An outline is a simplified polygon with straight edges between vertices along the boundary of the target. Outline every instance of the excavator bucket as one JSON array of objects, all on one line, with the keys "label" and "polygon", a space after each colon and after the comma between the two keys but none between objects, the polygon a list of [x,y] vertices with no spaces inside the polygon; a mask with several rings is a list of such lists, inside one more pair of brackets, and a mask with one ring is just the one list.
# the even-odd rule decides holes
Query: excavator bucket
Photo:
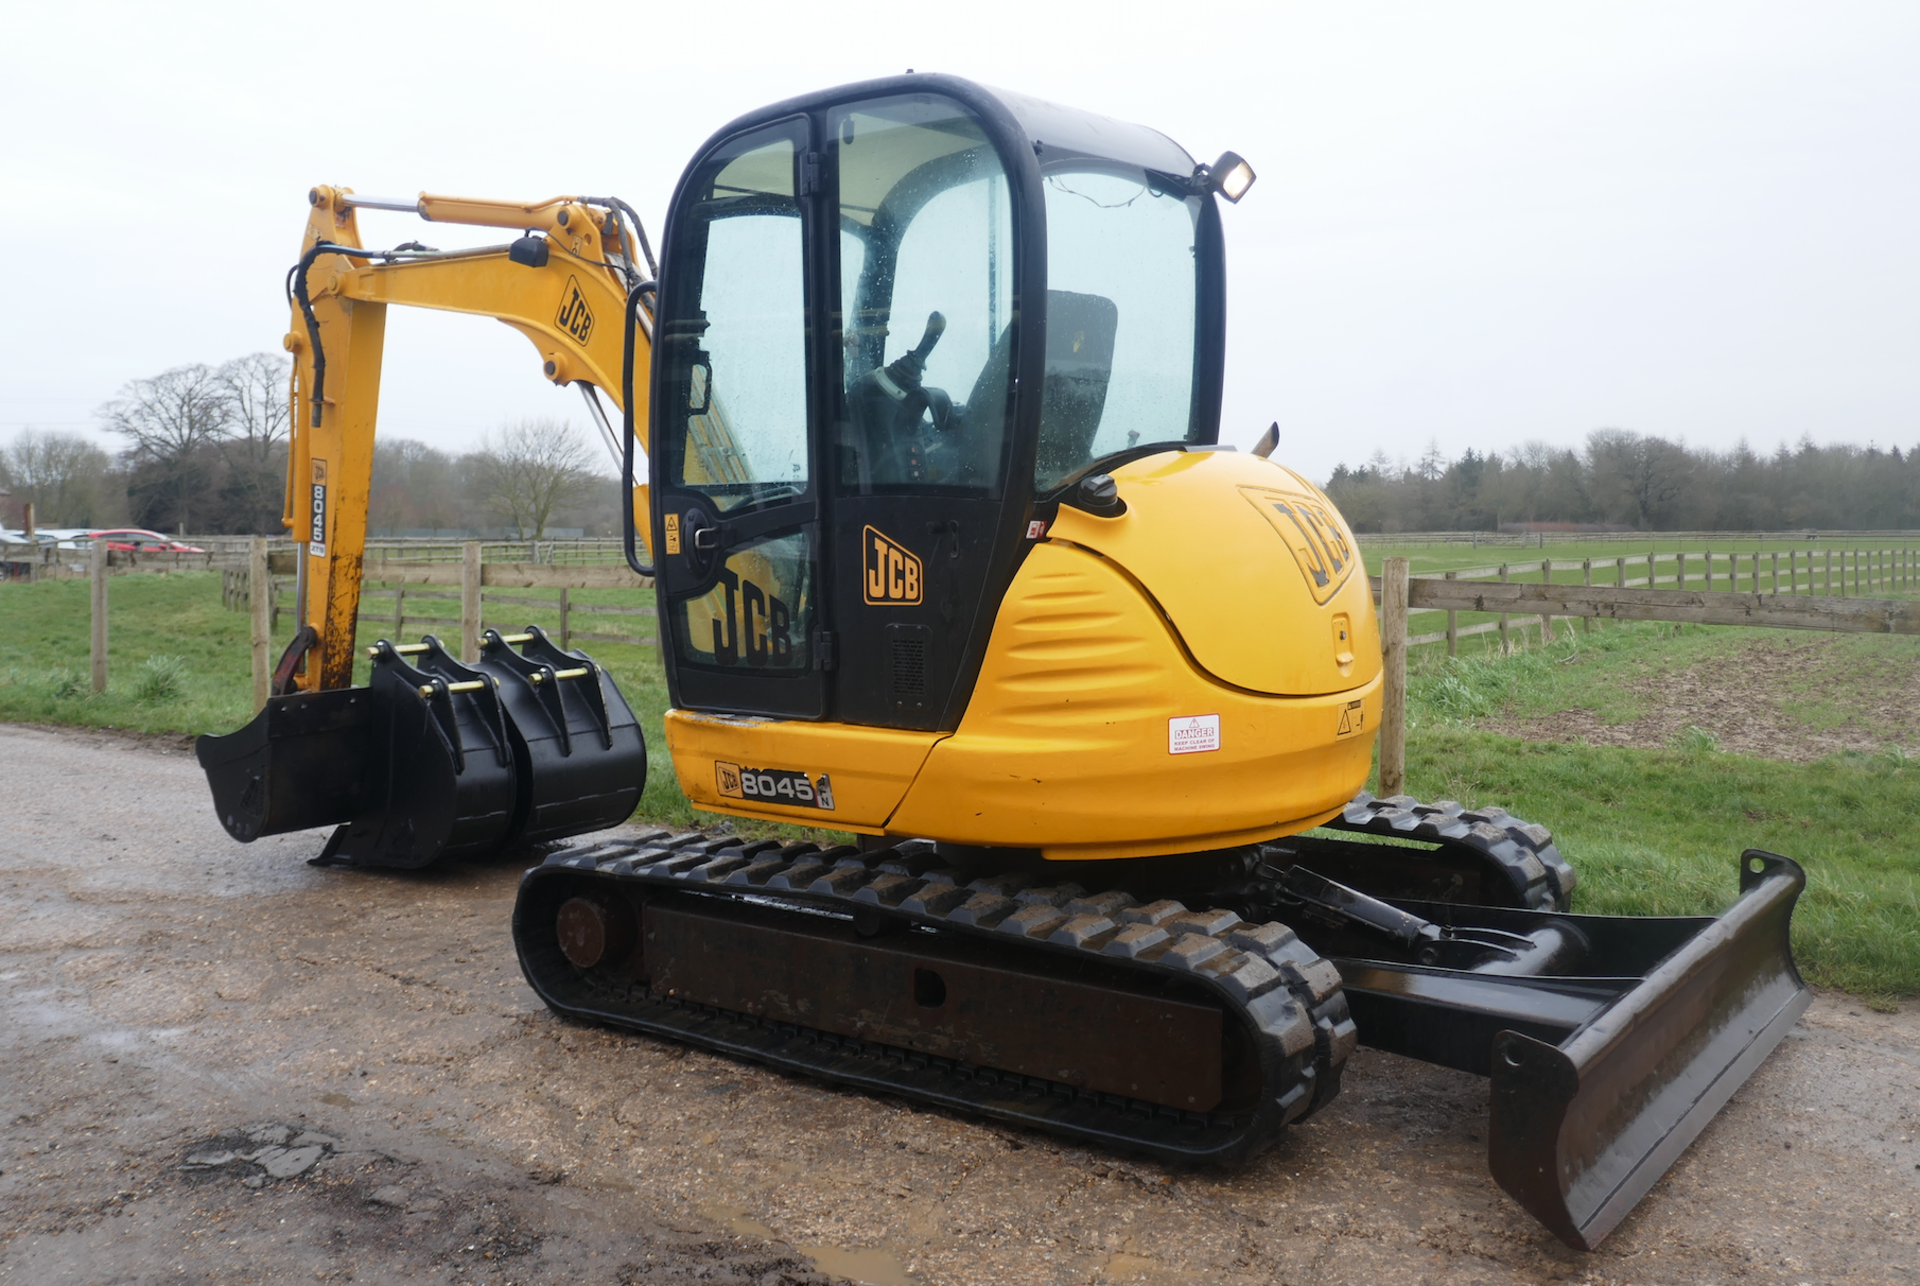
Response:
[{"label": "excavator bucket", "polygon": [[[1416,923],[1442,922],[1442,946],[1459,947],[1498,941],[1521,945],[1508,962],[1452,968],[1375,959],[1336,959],[1363,1043],[1490,1077],[1489,1166],[1499,1185],[1572,1248],[1591,1250],[1625,1217],[1789,1031],[1811,999],[1792,959],[1788,925],[1806,876],[1790,859],[1749,849],[1741,858],[1741,896],[1722,917],[1603,917],[1407,902],[1392,904]],[[1544,944],[1578,965],[1533,971],[1525,943]]]},{"label": "excavator bucket", "polygon": [[249,725],[229,735],[200,737],[196,749],[224,828],[239,841],[325,825],[337,826],[316,862],[415,869],[443,857],[472,856],[614,826],[632,814],[645,783],[645,747],[637,721],[609,676],[586,655],[560,649],[536,626],[507,639],[490,630],[481,660],[471,667],[458,662],[432,635],[414,645],[377,644],[368,687],[275,696]]}]

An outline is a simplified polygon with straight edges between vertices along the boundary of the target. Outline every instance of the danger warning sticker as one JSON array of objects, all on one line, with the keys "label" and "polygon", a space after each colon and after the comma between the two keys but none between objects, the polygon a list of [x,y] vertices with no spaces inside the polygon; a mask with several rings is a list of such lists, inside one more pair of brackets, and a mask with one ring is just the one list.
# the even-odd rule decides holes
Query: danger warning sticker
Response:
[{"label": "danger warning sticker", "polygon": [[1340,707],[1336,736],[1347,736],[1360,732],[1364,727],[1364,704],[1362,700],[1355,699]]},{"label": "danger warning sticker", "polygon": [[1221,725],[1218,713],[1169,718],[1169,753],[1174,755],[1215,751],[1221,749]]}]

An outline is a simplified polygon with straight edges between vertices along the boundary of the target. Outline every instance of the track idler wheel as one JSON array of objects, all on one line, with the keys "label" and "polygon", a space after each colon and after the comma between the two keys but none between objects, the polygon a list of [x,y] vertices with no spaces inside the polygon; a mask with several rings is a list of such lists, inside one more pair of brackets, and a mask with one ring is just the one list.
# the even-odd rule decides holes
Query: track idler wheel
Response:
[{"label": "track idler wheel", "polygon": [[555,920],[556,939],[562,953],[578,970],[612,968],[629,963],[637,937],[632,908],[613,905],[610,899],[598,896],[573,896],[564,901],[558,909]]}]

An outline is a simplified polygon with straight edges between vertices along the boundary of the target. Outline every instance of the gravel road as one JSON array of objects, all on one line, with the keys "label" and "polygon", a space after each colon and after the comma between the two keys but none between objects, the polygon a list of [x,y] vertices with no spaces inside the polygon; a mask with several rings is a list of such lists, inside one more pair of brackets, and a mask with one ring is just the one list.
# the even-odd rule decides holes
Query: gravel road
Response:
[{"label": "gravel road", "polygon": [[397,877],[309,868],[317,833],[235,845],[220,832],[185,744],[0,725],[8,797],[0,847],[0,1283],[398,1282],[493,1283],[994,1283],[1915,1283],[1920,1269],[1920,1005],[1877,1014],[1842,996],[1821,996],[1795,1032],[1598,1253],[1568,1252],[1503,1195],[1484,1172],[1485,1088],[1477,1079],[1362,1049],[1334,1106],[1240,1173],[1174,1171],[887,1099],[874,1100],[661,1042],[575,1026],[549,1016],[518,975],[507,916],[523,859]]}]

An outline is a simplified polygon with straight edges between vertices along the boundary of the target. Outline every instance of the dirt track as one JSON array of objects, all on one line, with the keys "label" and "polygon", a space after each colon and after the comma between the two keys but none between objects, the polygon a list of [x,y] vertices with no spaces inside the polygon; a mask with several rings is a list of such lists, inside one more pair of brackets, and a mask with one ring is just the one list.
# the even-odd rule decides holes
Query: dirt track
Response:
[{"label": "dirt track", "polygon": [[0,725],[9,794],[0,853],[0,1283],[317,1282],[816,1282],[813,1265],[879,1283],[1915,1282],[1920,1264],[1920,1007],[1885,1016],[1827,996],[1610,1241],[1592,1256],[1566,1251],[1499,1192],[1484,1172],[1484,1088],[1473,1078],[1361,1050],[1336,1104],[1240,1174],[1175,1172],[892,1101],[864,1098],[659,1042],[571,1026],[547,1015],[518,976],[506,927],[519,863],[393,878],[308,868],[313,834],[234,846],[217,827],[192,759],[166,746]]}]

